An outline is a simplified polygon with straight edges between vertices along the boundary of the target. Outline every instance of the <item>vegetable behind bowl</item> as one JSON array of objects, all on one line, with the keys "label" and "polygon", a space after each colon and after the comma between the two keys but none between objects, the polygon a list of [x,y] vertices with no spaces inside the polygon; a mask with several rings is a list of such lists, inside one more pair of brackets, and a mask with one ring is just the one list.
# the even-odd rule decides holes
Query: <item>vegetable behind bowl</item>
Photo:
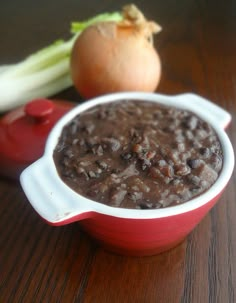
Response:
[{"label": "vegetable behind bowl", "polygon": [[96,22],[103,21],[103,22],[110,21],[119,21],[123,18],[119,11],[112,13],[103,13],[83,22],[72,22],[71,27],[72,36],[69,40],[65,41],[61,39],[54,42],[50,45],[30,55],[25,59],[18,63],[0,66],[0,112],[7,111],[27,103],[33,99],[47,97],[54,95],[73,85],[70,75],[70,63],[69,65],[71,51],[76,39],[86,27]]},{"label": "vegetable behind bowl", "polygon": [[128,5],[123,8],[123,20],[116,22],[112,21],[95,23],[85,29],[81,35],[77,38],[72,50],[71,57],[71,71],[72,79],[77,90],[83,97],[88,98],[108,93],[123,91],[136,91],[151,92],[155,91],[159,83],[161,75],[161,62],[158,54],[153,45],[153,35],[161,30],[161,27],[153,21],[148,21],[135,5]]}]

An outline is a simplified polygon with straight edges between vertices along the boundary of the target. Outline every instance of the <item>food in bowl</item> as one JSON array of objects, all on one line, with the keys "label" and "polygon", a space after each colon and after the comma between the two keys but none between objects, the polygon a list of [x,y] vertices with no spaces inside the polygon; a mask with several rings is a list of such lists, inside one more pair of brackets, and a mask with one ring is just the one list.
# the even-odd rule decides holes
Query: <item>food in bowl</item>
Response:
[{"label": "food in bowl", "polygon": [[[50,133],[48,137],[44,154],[41,158],[24,170],[20,178],[21,185],[30,203],[42,218],[50,225],[57,226],[78,222],[84,230],[103,246],[111,251],[121,254],[144,256],[156,254],[172,248],[185,239],[188,235],[216,203],[225,189],[232,174],[234,166],[234,152],[229,138],[224,130],[231,120],[230,114],[215,104],[199,96],[192,94],[183,94],[175,96],[147,93],[137,93],[131,92],[106,95],[80,104],[70,111],[59,120]],[[221,144],[223,164],[217,179],[207,190],[184,203],[180,203],[172,206],[155,209],[133,209],[121,207],[113,207],[93,200],[79,194],[64,182],[59,175],[54,160],[53,155],[64,127],[78,115],[99,105],[118,102],[125,99],[149,102],[153,102],[160,105],[171,106],[183,110],[189,111],[208,123],[214,130]]]},{"label": "food in bowl", "polygon": [[187,201],[201,194],[209,188],[217,179],[222,167],[223,159],[221,144],[213,128],[205,121],[190,111],[146,101],[134,100],[121,100],[114,103],[109,103],[95,106],[76,116],[64,127],[53,154],[55,164],[62,180],[75,191],[88,198],[111,206],[118,207],[140,209],[154,209],[176,205]]}]

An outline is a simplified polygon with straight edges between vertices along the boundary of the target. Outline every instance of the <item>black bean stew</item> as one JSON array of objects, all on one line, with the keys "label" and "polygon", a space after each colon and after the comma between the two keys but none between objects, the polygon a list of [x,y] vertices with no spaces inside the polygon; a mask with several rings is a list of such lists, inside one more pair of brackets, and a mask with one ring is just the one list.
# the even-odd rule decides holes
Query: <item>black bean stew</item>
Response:
[{"label": "black bean stew", "polygon": [[177,109],[176,108],[143,101],[124,100],[94,107],[80,114],[64,127],[54,152],[54,159],[59,175],[65,183],[78,193],[96,201],[115,207],[142,209],[153,209],[176,205],[187,201],[206,191],[217,179],[222,167],[222,150],[218,137],[210,125],[189,111]]}]

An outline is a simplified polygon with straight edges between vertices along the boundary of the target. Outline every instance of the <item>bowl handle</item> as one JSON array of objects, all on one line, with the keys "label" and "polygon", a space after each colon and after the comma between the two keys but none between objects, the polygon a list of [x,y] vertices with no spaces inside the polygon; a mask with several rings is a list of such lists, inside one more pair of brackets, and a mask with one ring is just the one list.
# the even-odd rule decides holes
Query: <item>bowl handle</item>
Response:
[{"label": "bowl handle", "polygon": [[213,120],[215,120],[221,128],[226,129],[231,121],[232,118],[229,112],[228,112],[219,106],[212,102],[204,98],[194,94],[188,93],[184,94],[182,94],[176,97],[180,99],[180,100],[184,100],[191,104],[194,108],[199,109],[202,111],[206,112],[209,117]]},{"label": "bowl handle", "polygon": [[62,181],[58,178],[52,177],[56,172],[50,170],[46,160],[43,157],[32,164],[23,171],[20,177],[20,182],[25,194],[32,206],[41,217],[50,225],[63,225],[88,218],[90,218],[96,214],[92,210],[88,209],[87,199],[82,197],[78,201],[78,196],[73,190],[67,189]]}]

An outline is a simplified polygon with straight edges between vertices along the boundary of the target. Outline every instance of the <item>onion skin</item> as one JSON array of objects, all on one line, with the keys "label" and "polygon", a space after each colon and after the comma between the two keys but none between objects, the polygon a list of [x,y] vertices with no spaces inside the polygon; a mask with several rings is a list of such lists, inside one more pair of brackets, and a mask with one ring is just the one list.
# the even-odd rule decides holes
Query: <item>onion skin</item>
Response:
[{"label": "onion skin", "polygon": [[130,26],[119,26],[113,22],[107,22],[90,26],[82,32],[82,33],[77,39],[72,50],[71,59],[71,76],[75,87],[82,97],[89,98],[108,93],[124,91],[136,91],[151,92],[155,91],[159,83],[161,75],[161,62],[158,54],[152,44],[142,32],[139,32]]}]

